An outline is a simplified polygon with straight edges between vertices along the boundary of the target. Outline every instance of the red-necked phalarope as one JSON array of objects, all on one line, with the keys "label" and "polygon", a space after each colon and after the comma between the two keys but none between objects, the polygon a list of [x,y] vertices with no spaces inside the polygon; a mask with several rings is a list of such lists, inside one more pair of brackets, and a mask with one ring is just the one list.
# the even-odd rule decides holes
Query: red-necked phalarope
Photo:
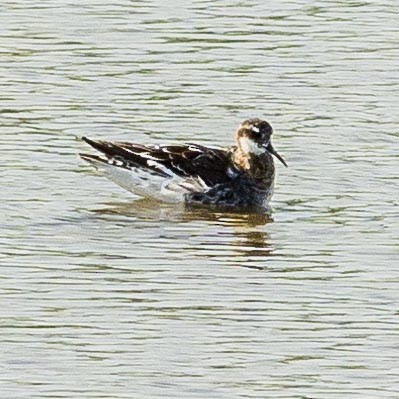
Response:
[{"label": "red-necked phalarope", "polygon": [[125,189],[139,196],[152,197],[169,202],[183,201],[187,204],[211,205],[230,208],[262,207],[268,203],[273,193],[275,169],[272,155],[276,156],[286,167],[287,165],[271,144],[272,128],[268,122],[255,118],[243,121],[236,131],[236,145],[228,149],[211,148],[196,144],[174,145],[146,145],[123,142],[96,141],[83,137],[84,141],[103,154],[101,156],[80,154],[81,158],[92,164],[108,178]]}]

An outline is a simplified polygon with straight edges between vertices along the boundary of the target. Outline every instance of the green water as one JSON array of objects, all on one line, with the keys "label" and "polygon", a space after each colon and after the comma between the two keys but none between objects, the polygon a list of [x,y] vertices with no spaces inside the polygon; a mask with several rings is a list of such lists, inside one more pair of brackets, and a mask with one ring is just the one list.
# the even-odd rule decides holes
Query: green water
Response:
[{"label": "green water", "polygon": [[[398,213],[399,209],[398,138],[399,114],[398,41],[399,37],[398,10],[395,1],[230,1],[130,1],[78,0],[8,1],[0,3],[0,151],[1,211],[0,226],[0,396],[6,398],[152,398],[308,398],[397,398],[399,387],[398,350],[399,255]],[[288,169],[279,166],[271,217],[184,210],[179,207],[135,200],[129,194],[96,174],[75,155],[88,148],[75,138],[84,135],[96,138],[150,143],[187,141],[216,145],[230,145],[235,127],[249,115],[269,119],[275,130],[274,145],[290,164]]]}]

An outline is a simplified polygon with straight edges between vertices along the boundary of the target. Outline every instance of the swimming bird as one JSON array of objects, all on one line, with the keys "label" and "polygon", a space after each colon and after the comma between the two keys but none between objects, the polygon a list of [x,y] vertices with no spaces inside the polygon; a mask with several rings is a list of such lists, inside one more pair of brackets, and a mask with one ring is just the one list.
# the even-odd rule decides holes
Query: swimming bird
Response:
[{"label": "swimming bird", "polygon": [[169,202],[183,202],[189,205],[203,205],[234,209],[240,209],[266,206],[273,195],[275,172],[273,155],[287,166],[284,160],[273,147],[271,141],[273,129],[267,121],[255,118],[242,121],[235,134],[235,145],[226,149],[209,147],[197,144],[167,145],[148,145],[125,142],[114,142],[94,140],[85,137],[81,139],[101,153],[101,155],[80,154],[81,158],[93,165],[106,177],[125,189],[139,196],[150,197]]}]

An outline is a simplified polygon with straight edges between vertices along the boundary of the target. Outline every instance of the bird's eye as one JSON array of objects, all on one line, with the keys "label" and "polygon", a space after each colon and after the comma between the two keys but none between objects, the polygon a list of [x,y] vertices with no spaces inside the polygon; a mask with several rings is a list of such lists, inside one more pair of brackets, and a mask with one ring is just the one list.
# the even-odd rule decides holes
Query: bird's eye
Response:
[{"label": "bird's eye", "polygon": [[252,125],[251,127],[251,131],[253,135],[257,137],[260,136],[260,129],[256,126]]}]

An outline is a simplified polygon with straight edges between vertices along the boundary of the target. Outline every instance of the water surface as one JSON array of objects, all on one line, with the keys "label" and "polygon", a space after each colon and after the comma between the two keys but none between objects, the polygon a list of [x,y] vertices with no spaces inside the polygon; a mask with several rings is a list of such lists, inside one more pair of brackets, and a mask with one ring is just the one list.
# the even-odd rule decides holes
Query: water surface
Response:
[{"label": "water surface", "polygon": [[[9,0],[0,4],[0,133],[2,204],[0,239],[1,359],[0,390],[6,398],[363,398],[397,398],[399,386],[398,349],[399,252],[398,221],[399,202],[398,147],[399,106],[398,47],[399,30],[396,3],[379,1],[231,1],[117,1],[115,5],[103,0],[26,2]],[[79,161],[76,154],[87,149],[77,136],[152,143],[189,141],[215,145],[230,145],[235,127],[247,116],[267,117],[275,129],[274,143],[291,167],[279,167],[272,215],[237,214],[197,211],[142,200],[138,201]]]}]

